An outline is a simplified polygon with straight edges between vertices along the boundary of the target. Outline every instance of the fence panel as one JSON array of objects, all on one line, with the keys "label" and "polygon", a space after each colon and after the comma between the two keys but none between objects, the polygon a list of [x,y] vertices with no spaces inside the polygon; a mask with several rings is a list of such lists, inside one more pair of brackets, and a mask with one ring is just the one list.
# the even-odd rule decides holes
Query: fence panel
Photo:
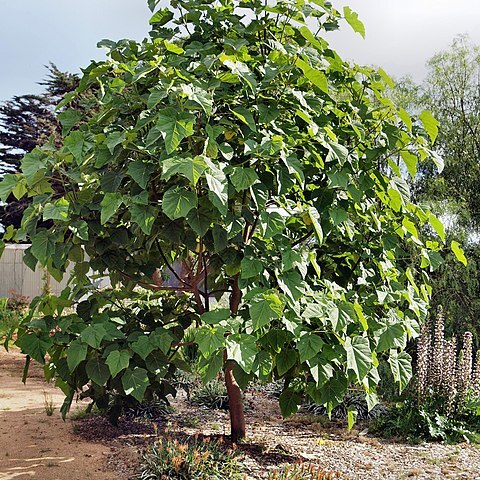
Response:
[{"label": "fence panel", "polygon": [[[69,276],[67,272],[62,281],[58,283],[52,276],[48,279],[44,269],[37,267],[35,273],[23,263],[23,252],[30,246],[27,244],[7,244],[4,252],[0,260],[0,297],[10,297],[13,290],[18,294],[25,295],[31,299],[41,294],[44,290],[47,281],[49,284],[50,291],[54,294],[58,295],[66,287]],[[99,287],[104,287],[109,286],[109,282],[107,278],[102,278]]]}]

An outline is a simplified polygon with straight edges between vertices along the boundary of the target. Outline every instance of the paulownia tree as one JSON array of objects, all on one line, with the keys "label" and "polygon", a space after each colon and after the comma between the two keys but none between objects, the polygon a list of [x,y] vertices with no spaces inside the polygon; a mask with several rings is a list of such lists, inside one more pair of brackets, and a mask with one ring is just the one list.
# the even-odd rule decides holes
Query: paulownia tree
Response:
[{"label": "paulownia tree", "polygon": [[[387,74],[345,63],[319,34],[336,28],[343,17],[363,35],[363,25],[348,7],[341,13],[325,0],[262,2],[258,0],[172,0],[170,9],[158,9],[156,0],[148,1],[153,14],[151,38],[139,44],[133,41],[100,42],[110,52],[107,60],[87,66],[77,92],[64,98],[62,108],[88,88],[97,93],[98,103],[83,117],[68,108],[61,116],[64,136],[62,148],[47,145],[24,156],[21,174],[7,175],[0,185],[0,197],[28,195],[34,199],[19,230],[7,229],[5,240],[32,241],[23,258],[32,269],[38,262],[59,279],[73,263],[72,281],[59,297],[47,296],[33,300],[30,318],[20,330],[17,344],[32,357],[46,364],[45,370],[66,393],[65,414],[78,390],[117,415],[122,402],[172,393],[170,378],[177,368],[187,368],[179,353],[186,328],[194,328],[203,380],[213,379],[223,370],[229,396],[232,438],[245,436],[241,391],[251,379],[286,379],[279,403],[284,416],[295,412],[305,396],[332,409],[351,385],[361,385],[371,406],[375,403],[378,355],[387,356],[394,377],[403,389],[411,377],[410,356],[403,350],[427,312],[428,287],[413,280],[416,269],[434,269],[440,261],[437,242],[422,243],[417,227],[428,222],[442,239],[444,229],[431,212],[411,203],[405,174],[415,175],[417,163],[431,157],[429,145],[437,134],[437,122],[425,111],[417,122],[382,95]],[[113,289],[96,290],[88,271],[110,276]],[[139,287],[154,291],[148,302],[141,302]],[[65,185],[62,195],[52,192],[51,183],[61,181]],[[401,245],[411,244],[409,259]],[[50,220],[50,228],[37,226]]]}]

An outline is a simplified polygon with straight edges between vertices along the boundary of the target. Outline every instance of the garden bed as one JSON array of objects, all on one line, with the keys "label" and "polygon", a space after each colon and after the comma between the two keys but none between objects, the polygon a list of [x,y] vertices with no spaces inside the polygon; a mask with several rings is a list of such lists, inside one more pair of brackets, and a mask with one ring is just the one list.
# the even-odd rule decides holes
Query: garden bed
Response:
[{"label": "garden bed", "polygon": [[[253,392],[246,395],[248,407],[246,415],[248,428],[246,441],[239,445],[237,454],[249,480],[266,479],[270,473],[283,464],[299,462],[312,463],[329,472],[338,472],[343,479],[401,479],[406,478],[429,479],[443,478],[474,479],[480,476],[480,449],[472,444],[448,445],[437,443],[426,443],[415,445],[381,439],[368,434],[367,424],[361,424],[349,431],[343,421],[329,422],[326,418],[305,414],[298,414],[285,421],[281,416],[275,400],[259,392]],[[119,472],[128,472],[124,478],[132,478],[138,467],[135,458],[135,451],[142,452],[155,437],[151,422],[141,419],[121,421],[118,428],[112,427],[103,417],[91,417],[76,423],[77,434],[89,441],[97,441],[113,447],[113,452],[108,461],[110,467]],[[192,408],[182,394],[173,402],[174,412],[154,420],[161,436],[181,437],[198,435],[215,439],[221,438],[227,445],[229,428],[228,411]]]}]

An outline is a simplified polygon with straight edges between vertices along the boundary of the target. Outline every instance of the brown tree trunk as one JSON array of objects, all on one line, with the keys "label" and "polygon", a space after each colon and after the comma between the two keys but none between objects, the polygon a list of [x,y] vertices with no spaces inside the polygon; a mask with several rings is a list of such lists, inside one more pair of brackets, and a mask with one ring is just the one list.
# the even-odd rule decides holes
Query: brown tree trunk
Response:
[{"label": "brown tree trunk", "polygon": [[[231,438],[234,443],[246,437],[246,428],[242,394],[242,392],[233,374],[233,369],[234,363],[230,361],[226,364],[225,375],[225,380],[229,402],[229,409],[231,429]],[[230,298],[230,308],[232,315],[237,315],[239,306],[241,299],[241,291],[238,284],[238,274],[234,277],[234,281],[232,291]],[[225,350],[225,362],[227,360]]]},{"label": "brown tree trunk", "polygon": [[233,372],[233,362],[228,362],[225,372],[225,380],[229,402],[229,409],[231,429],[231,438],[234,443],[246,437],[246,428],[244,410],[241,390],[234,377]]}]

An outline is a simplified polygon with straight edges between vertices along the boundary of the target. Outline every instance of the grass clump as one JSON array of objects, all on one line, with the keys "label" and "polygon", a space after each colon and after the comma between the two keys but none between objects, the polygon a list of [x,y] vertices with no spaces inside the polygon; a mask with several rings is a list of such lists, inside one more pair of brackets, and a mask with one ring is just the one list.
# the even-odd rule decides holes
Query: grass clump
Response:
[{"label": "grass clump", "polygon": [[149,446],[147,451],[144,455],[139,480],[239,480],[243,478],[235,454],[235,449],[226,449],[221,440],[215,441],[207,437],[200,439],[196,436],[192,439],[187,437],[182,439],[168,437],[164,438],[157,436],[156,440]]},{"label": "grass clump", "polygon": [[55,405],[54,407],[53,399],[51,394],[45,391],[44,392],[44,404],[45,412],[47,416],[52,416],[55,410]]},{"label": "grass clump", "polygon": [[194,405],[210,409],[221,409],[228,410],[229,406],[227,390],[225,384],[216,379],[203,385],[203,384],[195,388],[192,392],[190,398],[190,403]]}]

